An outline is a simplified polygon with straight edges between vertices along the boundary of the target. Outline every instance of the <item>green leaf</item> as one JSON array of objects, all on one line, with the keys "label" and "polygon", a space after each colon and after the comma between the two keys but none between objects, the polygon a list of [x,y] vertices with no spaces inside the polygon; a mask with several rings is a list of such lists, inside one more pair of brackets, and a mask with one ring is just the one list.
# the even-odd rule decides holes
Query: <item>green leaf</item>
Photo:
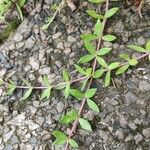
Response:
[{"label": "green leaf", "polygon": [[11,84],[9,84],[8,87],[6,94],[11,95],[13,95],[11,94],[15,91],[16,87],[13,83]]},{"label": "green leaf", "polygon": [[101,55],[99,56],[105,55],[110,52],[112,48],[111,48],[104,47],[100,49],[97,53],[97,55]]},{"label": "green leaf", "polygon": [[142,47],[135,45],[128,45],[127,47],[136,51],[141,52],[146,52],[146,50]]},{"label": "green leaf", "polygon": [[68,98],[70,91],[70,84],[67,84],[64,92],[65,98],[66,100]]},{"label": "green leaf", "polygon": [[116,75],[118,75],[124,73],[129,67],[128,63],[127,65],[122,66],[117,70]]},{"label": "green leaf", "polygon": [[53,21],[55,17],[53,16],[54,17],[49,17],[47,21],[47,23],[42,26],[42,30],[47,30],[50,25]]},{"label": "green leaf", "polygon": [[110,74],[112,73],[109,71],[106,73],[105,80],[105,87],[108,87],[110,84],[111,78]]},{"label": "green leaf", "polygon": [[93,44],[86,40],[83,42],[86,44],[84,44],[88,52],[93,55],[96,53],[95,47],[92,45]]},{"label": "green leaf", "polygon": [[68,141],[71,146],[71,147],[76,148],[78,147],[78,143],[77,145],[76,141],[72,140],[74,139],[69,139]]},{"label": "green leaf", "polygon": [[124,53],[125,54],[120,54],[120,58],[124,59],[128,61],[130,60],[130,58],[128,54]]},{"label": "green leaf", "polygon": [[58,85],[54,88],[57,90],[64,89],[66,86],[66,84],[62,83],[58,83],[60,84],[56,84]]},{"label": "green leaf", "polygon": [[95,10],[88,10],[85,12],[89,13],[87,14],[94,18],[99,19],[104,19],[104,16],[97,14]]},{"label": "green leaf", "polygon": [[0,86],[4,84],[2,83],[4,83],[2,79],[0,77]]},{"label": "green leaf", "polygon": [[103,69],[98,69],[100,70],[96,70],[94,73],[93,78],[97,78],[96,79],[101,77],[103,75],[104,71]]},{"label": "green leaf", "polygon": [[86,71],[86,76],[90,77],[92,73],[92,68],[87,68]]},{"label": "green leaf", "polygon": [[68,72],[64,69],[63,72],[63,78],[67,83],[69,80],[69,76]]},{"label": "green leaf", "polygon": [[24,101],[26,99],[31,95],[33,88],[30,87],[27,91],[22,98]]},{"label": "green leaf", "polygon": [[16,3],[17,10],[19,14],[21,21],[23,21],[24,20],[22,11],[19,5]]},{"label": "green leaf", "polygon": [[51,94],[51,88],[48,88],[44,90],[40,99],[42,99],[40,100],[47,98],[45,99],[49,99],[49,98]]},{"label": "green leaf", "polygon": [[109,9],[106,13],[104,17],[107,18],[109,18],[113,16],[119,9],[118,7],[114,7],[114,8]]},{"label": "green leaf", "polygon": [[150,52],[150,40],[149,40],[146,45],[146,51],[149,52]]},{"label": "green leaf", "polygon": [[86,98],[90,98],[94,96],[97,90],[96,88],[92,88],[94,89],[90,89],[85,92],[85,96]]},{"label": "green leaf", "polygon": [[98,62],[102,67],[107,68],[108,66],[106,62],[103,58],[97,56],[96,58]]},{"label": "green leaf", "polygon": [[94,34],[98,36],[99,37],[100,37],[102,33],[103,27],[102,22],[101,24],[100,19],[98,19],[95,25],[94,30]]},{"label": "green leaf", "polygon": [[19,0],[19,6],[22,7],[25,5],[26,1],[27,0]]},{"label": "green leaf", "polygon": [[66,143],[68,141],[65,139],[58,139],[54,141],[53,144],[56,145],[62,145]]},{"label": "green leaf", "polygon": [[106,1],[104,0],[87,0],[90,2],[96,4],[101,3]]},{"label": "green leaf", "polygon": [[79,61],[81,63],[86,63],[92,60],[93,58],[94,60],[94,56],[92,55],[86,55],[82,57],[81,57]]},{"label": "green leaf", "polygon": [[77,71],[83,75],[87,75],[86,74],[85,70],[78,65],[74,64],[76,65],[74,65]]},{"label": "green leaf", "polygon": [[76,99],[81,100],[84,96],[84,94],[78,90],[76,89],[71,89],[70,92],[70,94],[76,98]]},{"label": "green leaf", "polygon": [[101,38],[105,41],[109,41],[107,42],[113,41],[117,38],[116,37],[112,35],[109,34],[104,36]]},{"label": "green leaf", "polygon": [[99,112],[99,108],[95,102],[89,99],[87,99],[87,103],[90,109],[91,108],[93,111],[98,112]]},{"label": "green leaf", "polygon": [[118,68],[120,63],[118,62],[115,62],[111,63],[108,67],[109,70],[112,70]]},{"label": "green leaf", "polygon": [[27,86],[32,87],[32,86],[27,80],[23,79],[22,80]]},{"label": "green leaf", "polygon": [[97,35],[93,34],[84,34],[80,36],[83,40],[91,41],[97,39],[98,38]]},{"label": "green leaf", "polygon": [[44,76],[42,79],[45,86],[50,87],[50,82],[48,78],[48,76]]},{"label": "green leaf", "polygon": [[55,3],[51,5],[51,9],[52,11],[56,11],[59,7],[60,6]]},{"label": "green leaf", "polygon": [[91,125],[90,124],[86,119],[80,118],[79,121],[81,127],[86,130],[91,131],[92,131]]},{"label": "green leaf", "polygon": [[72,109],[72,110],[62,117],[60,120],[61,123],[68,124],[72,122],[77,119],[78,115],[78,112],[76,110]]},{"label": "green leaf", "polygon": [[66,139],[68,138],[66,134],[60,131],[53,131],[52,133],[53,137],[54,135],[56,139],[68,140]]},{"label": "green leaf", "polygon": [[129,60],[129,65],[134,66],[138,64],[138,62],[136,58],[133,58]]},{"label": "green leaf", "polygon": [[88,78],[84,80],[82,84],[81,91],[83,91],[87,84],[89,78]]}]

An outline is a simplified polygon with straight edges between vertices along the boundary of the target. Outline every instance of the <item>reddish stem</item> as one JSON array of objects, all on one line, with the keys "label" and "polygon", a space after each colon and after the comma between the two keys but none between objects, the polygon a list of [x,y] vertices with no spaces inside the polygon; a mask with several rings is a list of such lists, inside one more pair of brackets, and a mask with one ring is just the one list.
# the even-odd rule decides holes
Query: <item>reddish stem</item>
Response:
[{"label": "reddish stem", "polygon": [[[80,117],[86,102],[86,98],[85,97],[82,101],[78,114],[79,117],[75,120],[69,134],[69,138],[71,138],[73,134],[73,133],[76,129],[78,124],[78,121]],[[96,50],[98,51],[100,49],[102,38],[103,35],[104,34],[102,34],[100,38],[99,38]],[[92,66],[93,70],[94,73],[96,68],[97,62],[96,57],[93,64],[93,68]],[[106,0],[105,14],[108,10],[109,4],[109,0]],[[104,30],[106,22],[107,19],[105,17],[102,24],[103,26],[102,33],[104,32]],[[91,76],[88,86],[87,90],[88,89],[91,87],[91,86],[93,79]],[[69,143],[67,142],[65,146],[65,149],[63,150],[68,150]]]},{"label": "reddish stem", "polygon": [[[89,77],[84,76],[79,78],[78,78],[70,81],[70,84],[80,81],[81,81],[88,78]],[[40,86],[39,87],[37,86],[31,88],[34,88],[32,89],[38,90],[42,89],[46,89],[49,87],[43,86],[44,87]],[[27,86],[22,86],[16,85],[16,88],[19,89],[29,89],[29,87]],[[58,83],[57,85],[52,85],[51,87],[53,88],[57,88],[58,87]],[[9,85],[9,83],[5,82],[2,83],[5,85]],[[61,82],[62,85],[65,85],[67,83],[65,82]]]}]

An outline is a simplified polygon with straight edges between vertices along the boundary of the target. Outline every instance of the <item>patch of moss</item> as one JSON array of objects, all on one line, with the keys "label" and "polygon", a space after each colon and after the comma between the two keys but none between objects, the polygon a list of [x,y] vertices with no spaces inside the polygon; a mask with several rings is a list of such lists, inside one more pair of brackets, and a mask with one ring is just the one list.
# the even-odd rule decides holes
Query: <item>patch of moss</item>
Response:
[{"label": "patch of moss", "polygon": [[9,22],[5,29],[0,33],[1,34],[0,39],[0,43],[1,45],[4,41],[5,43],[5,41],[10,35],[12,33],[15,31],[21,22],[20,20],[16,18],[16,19],[13,20]]}]

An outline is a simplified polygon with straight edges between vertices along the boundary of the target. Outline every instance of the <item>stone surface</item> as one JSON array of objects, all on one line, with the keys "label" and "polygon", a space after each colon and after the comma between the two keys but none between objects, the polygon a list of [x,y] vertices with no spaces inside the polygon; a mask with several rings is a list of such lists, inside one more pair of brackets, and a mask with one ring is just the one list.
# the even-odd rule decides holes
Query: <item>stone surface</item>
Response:
[{"label": "stone surface", "polygon": [[[71,75],[71,79],[75,79],[78,75],[74,69],[74,65],[82,55],[86,53],[83,40],[81,41],[80,35],[86,33],[91,33],[95,21],[87,16],[86,10],[90,8],[99,9],[96,5],[92,5],[86,1],[81,1],[78,9],[74,12],[70,12],[70,8],[66,7],[62,9],[60,13],[57,14],[55,19],[49,27],[47,31],[42,31],[41,27],[46,21],[48,16],[52,16],[53,12],[49,8],[54,1],[50,0],[46,0],[43,4],[43,9],[41,9],[40,1],[38,1],[39,5],[35,2],[27,1],[25,7],[28,17],[21,23],[16,31],[4,44],[0,46],[0,77],[6,81],[9,79],[13,80],[15,84],[22,85],[22,78],[27,79],[34,86],[43,86],[42,77],[46,74],[53,84],[62,82],[62,70],[65,68]],[[93,81],[92,88],[97,88],[96,96],[92,98],[100,107],[100,112],[96,113],[84,106],[82,117],[87,118],[91,124],[93,132],[88,132],[80,128],[78,129],[73,138],[80,144],[78,149],[91,150],[97,150],[101,149],[112,150],[126,150],[130,149],[141,150],[148,150],[150,146],[150,135],[149,131],[150,109],[149,105],[150,93],[150,79],[149,81],[150,66],[147,59],[140,60],[139,66],[131,67],[126,74],[116,77],[112,72],[113,82],[109,88],[104,88],[102,79]],[[58,123],[61,116],[74,106],[78,111],[82,101],[76,101],[71,95],[66,102],[62,92],[53,89],[51,97],[46,101],[40,101],[41,93],[45,90],[34,90],[30,97],[25,102],[21,99],[25,90],[18,89],[10,96],[4,96],[5,92],[5,88],[0,86],[0,150],[24,150],[28,149],[31,150],[62,149],[62,146],[56,147],[52,145],[54,138],[51,134],[53,130],[65,130],[66,126]],[[118,38],[113,42],[102,42],[102,46],[113,48],[111,53],[103,57],[109,63],[121,60],[117,56],[121,53],[127,53],[131,56],[138,56],[142,54],[126,48],[126,45],[135,44],[145,47],[145,43],[150,37],[149,27],[150,25],[149,21],[150,19],[148,14],[150,5],[146,4],[142,6],[143,20],[138,17],[134,7],[125,8],[123,3],[115,1],[114,5],[121,8],[119,12],[108,22],[105,30],[105,34],[113,34]],[[70,88],[80,87],[79,85],[73,84]],[[56,0],[57,4],[61,0]],[[85,68],[91,66],[87,64]],[[31,10],[32,14],[28,14]]]}]

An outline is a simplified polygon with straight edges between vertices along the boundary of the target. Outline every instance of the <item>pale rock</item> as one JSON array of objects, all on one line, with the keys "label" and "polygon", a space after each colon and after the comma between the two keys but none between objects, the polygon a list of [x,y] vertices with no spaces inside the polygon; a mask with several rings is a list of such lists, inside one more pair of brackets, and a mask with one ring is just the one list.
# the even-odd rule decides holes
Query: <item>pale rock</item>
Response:
[{"label": "pale rock", "polygon": [[37,70],[39,69],[39,64],[35,59],[34,57],[30,57],[29,62],[32,67],[32,69]]},{"label": "pale rock", "polygon": [[3,138],[4,142],[7,142],[12,136],[14,132],[13,130],[9,132],[7,132],[7,133],[3,135]]},{"label": "pale rock", "polygon": [[150,138],[150,128],[146,128],[148,129],[143,129],[142,134],[143,132],[143,134],[146,138]]},{"label": "pale rock", "polygon": [[60,38],[59,37],[63,34],[60,32],[55,33],[52,37],[54,39]]},{"label": "pale rock", "polygon": [[31,129],[31,131],[36,129],[40,127],[39,125],[33,122],[33,120],[26,120],[25,124],[26,122],[26,124],[29,128],[30,131]]},{"label": "pale rock", "polygon": [[141,141],[143,140],[143,136],[142,135],[138,133],[138,134],[134,136],[135,143],[137,144]]},{"label": "pale rock", "polygon": [[77,39],[76,38],[72,36],[68,36],[68,42],[69,42],[73,43],[77,41]]},{"label": "pale rock", "polygon": [[9,124],[19,126],[26,124],[25,123],[25,113],[22,113],[18,115],[13,118],[9,121],[6,123]]}]

